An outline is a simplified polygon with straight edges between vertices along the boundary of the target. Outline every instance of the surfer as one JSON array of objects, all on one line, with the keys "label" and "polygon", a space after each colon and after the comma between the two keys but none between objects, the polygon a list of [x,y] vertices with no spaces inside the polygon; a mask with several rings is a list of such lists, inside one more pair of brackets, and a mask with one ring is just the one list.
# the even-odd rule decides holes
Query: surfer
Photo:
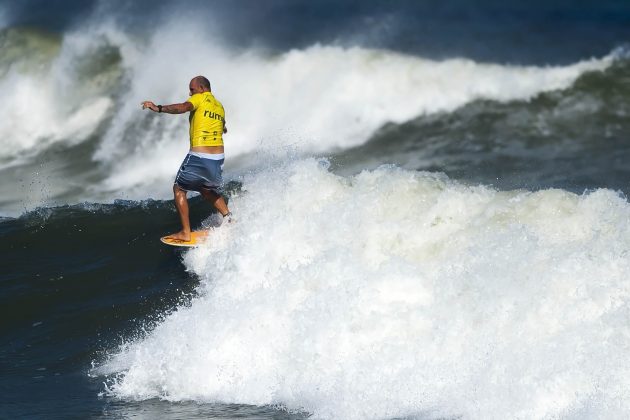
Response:
[{"label": "surfer", "polygon": [[145,101],[141,104],[143,109],[149,109],[158,113],[179,114],[190,112],[189,121],[190,151],[184,159],[176,176],[173,188],[175,204],[180,217],[182,228],[179,232],[170,235],[166,238],[187,242],[191,240],[191,233],[187,195],[187,191],[197,191],[219,211],[225,220],[231,221],[231,214],[222,195],[222,171],[224,160],[224,146],[222,135],[227,132],[224,109],[222,105],[212,94],[209,80],[203,76],[196,76],[189,83],[189,99],[182,103],[166,105],[156,105],[150,101]]}]

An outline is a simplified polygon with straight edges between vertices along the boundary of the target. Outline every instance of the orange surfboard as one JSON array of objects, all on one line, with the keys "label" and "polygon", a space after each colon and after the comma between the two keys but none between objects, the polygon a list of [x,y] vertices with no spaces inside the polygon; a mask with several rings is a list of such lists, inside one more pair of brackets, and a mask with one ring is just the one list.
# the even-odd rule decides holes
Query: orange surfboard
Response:
[{"label": "orange surfboard", "polygon": [[191,241],[184,241],[176,239],[173,239],[168,236],[161,237],[160,239],[162,243],[172,246],[183,247],[194,247],[198,246],[205,241],[209,233],[209,230],[200,230],[191,232]]}]

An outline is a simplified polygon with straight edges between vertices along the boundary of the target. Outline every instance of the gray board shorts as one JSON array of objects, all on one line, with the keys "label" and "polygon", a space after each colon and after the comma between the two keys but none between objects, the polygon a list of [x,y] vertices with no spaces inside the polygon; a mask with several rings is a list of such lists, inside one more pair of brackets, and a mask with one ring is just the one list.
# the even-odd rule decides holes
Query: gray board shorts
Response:
[{"label": "gray board shorts", "polygon": [[202,192],[203,190],[213,192],[220,195],[223,193],[223,185],[222,172],[224,161],[223,155],[216,155],[196,153],[189,153],[184,159],[175,178],[175,184],[184,190]]}]

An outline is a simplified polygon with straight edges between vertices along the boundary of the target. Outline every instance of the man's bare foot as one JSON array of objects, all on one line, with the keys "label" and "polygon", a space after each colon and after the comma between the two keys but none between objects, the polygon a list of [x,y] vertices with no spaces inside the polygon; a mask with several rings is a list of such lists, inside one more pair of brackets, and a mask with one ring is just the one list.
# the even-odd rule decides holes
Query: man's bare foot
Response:
[{"label": "man's bare foot", "polygon": [[185,242],[189,242],[191,239],[191,234],[190,232],[180,231],[180,232],[172,234],[169,235],[165,237],[165,239],[169,239],[178,240]]}]

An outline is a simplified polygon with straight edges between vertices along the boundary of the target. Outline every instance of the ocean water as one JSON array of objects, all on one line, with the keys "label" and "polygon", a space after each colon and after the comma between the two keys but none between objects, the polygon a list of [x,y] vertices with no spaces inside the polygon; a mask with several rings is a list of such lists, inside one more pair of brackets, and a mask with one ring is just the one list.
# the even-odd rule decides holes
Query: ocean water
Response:
[{"label": "ocean water", "polygon": [[[630,202],[630,3],[623,1],[438,2],[280,1],[28,1],[0,1],[0,94],[6,106],[0,118],[0,332],[0,418],[271,418],[276,419],[627,418],[630,414]],[[178,229],[178,217],[171,200],[172,179],[187,149],[187,117],[142,112],[140,102],[172,103],[186,100],[188,80],[199,73],[206,75],[226,109],[226,194],[237,223],[219,227],[219,216],[199,196],[191,198],[191,224],[214,228],[206,245],[186,251],[164,247],[157,238]]]}]

